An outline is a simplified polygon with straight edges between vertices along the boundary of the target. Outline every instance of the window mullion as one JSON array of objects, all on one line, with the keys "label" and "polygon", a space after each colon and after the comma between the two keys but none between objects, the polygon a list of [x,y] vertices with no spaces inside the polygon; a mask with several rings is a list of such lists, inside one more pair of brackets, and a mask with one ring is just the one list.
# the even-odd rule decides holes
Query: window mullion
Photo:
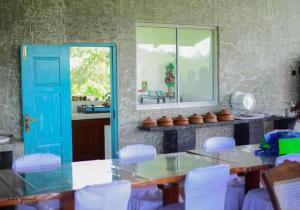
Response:
[{"label": "window mullion", "polygon": [[177,103],[180,103],[180,94],[179,79],[179,72],[178,65],[179,67],[178,63],[179,59],[178,58],[179,53],[178,40],[178,28],[176,28],[176,99]]}]

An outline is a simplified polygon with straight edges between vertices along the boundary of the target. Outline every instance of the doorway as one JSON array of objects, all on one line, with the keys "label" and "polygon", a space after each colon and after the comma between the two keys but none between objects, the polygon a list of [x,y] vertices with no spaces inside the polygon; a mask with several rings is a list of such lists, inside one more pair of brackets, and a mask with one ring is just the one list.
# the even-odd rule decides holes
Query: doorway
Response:
[{"label": "doorway", "polygon": [[98,159],[108,159],[116,157],[117,149],[117,109],[116,84],[115,46],[107,44],[69,44],[70,74],[71,98],[72,124],[73,161],[80,161]]}]

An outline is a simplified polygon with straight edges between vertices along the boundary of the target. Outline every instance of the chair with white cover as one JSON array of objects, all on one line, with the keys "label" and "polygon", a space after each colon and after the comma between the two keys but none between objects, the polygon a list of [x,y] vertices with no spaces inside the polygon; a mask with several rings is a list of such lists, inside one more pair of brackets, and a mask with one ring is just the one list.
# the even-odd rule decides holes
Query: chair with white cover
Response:
[{"label": "chair with white cover", "polygon": [[230,169],[229,165],[222,164],[222,165],[209,166],[209,167],[193,169],[187,174],[184,185],[185,199],[184,203],[176,203],[167,205],[160,208],[159,210],[220,210],[224,210],[226,189],[229,175]]},{"label": "chair with white cover", "polygon": [[[140,188],[136,188],[132,190],[131,195],[128,206],[128,210],[155,210],[163,205],[162,195],[162,191],[155,185]],[[119,150],[118,155],[119,159],[121,163],[137,163],[155,159],[157,154],[156,148],[151,145],[139,144],[132,144],[134,145],[129,145]]]},{"label": "chair with white cover", "polygon": [[297,120],[294,126],[293,131],[300,132],[300,120]]},{"label": "chair with white cover", "polygon": [[235,141],[233,138],[229,137],[217,136],[218,137],[213,137],[206,139],[203,145],[204,150],[207,152],[221,152],[228,149],[234,149],[236,145]]},{"label": "chair with white cover", "polygon": [[[259,188],[253,189],[248,192],[245,197],[243,206],[242,210],[254,210],[252,209],[259,210],[273,210],[271,199],[267,190],[264,186]],[[286,160],[295,161],[300,163],[300,154],[290,154],[286,155],[280,156],[276,158],[275,165],[278,166],[284,162]]]},{"label": "chair with white cover", "polygon": [[128,203],[131,191],[131,183],[127,180],[123,180],[105,184],[93,185],[87,186],[75,192],[75,210],[127,210]]},{"label": "chair with white cover", "polygon": [[278,166],[284,162],[286,160],[299,162],[300,164],[300,153],[296,153],[298,154],[290,154],[284,155],[277,157],[275,162],[276,166]]},{"label": "chair with white cover", "polygon": [[[225,204],[225,210],[238,210],[242,209],[245,192],[245,187],[244,180],[239,177],[238,175],[234,174],[233,174],[229,176],[229,178],[227,188]],[[205,140],[203,147],[205,152],[212,152],[212,153],[216,152],[216,153],[228,150],[234,149],[236,145],[235,141],[236,140],[230,137],[225,137],[221,136],[223,137],[212,137]]]},{"label": "chair with white cover", "polygon": [[131,144],[133,145],[128,145],[119,150],[118,155],[119,160],[125,162],[129,162],[136,163],[155,159],[157,154],[156,149],[155,147],[151,145],[139,144]]},{"label": "chair with white cover", "polygon": [[[33,172],[39,170],[48,170],[60,167],[61,165],[61,158],[58,156],[53,154],[47,153],[34,153],[36,154],[31,154],[22,156],[14,161],[12,167],[13,170],[18,173],[24,173]],[[39,202],[35,204],[19,204],[16,209],[23,210],[37,210],[35,209],[44,210],[53,210],[60,209],[60,204],[59,200],[55,199],[56,200],[49,200],[41,202]]]},{"label": "chair with white cover", "polygon": [[274,209],[279,210],[299,210],[300,206],[300,162],[286,160],[285,162],[278,166],[262,173],[262,177],[266,185],[268,191],[271,198],[272,204]]}]

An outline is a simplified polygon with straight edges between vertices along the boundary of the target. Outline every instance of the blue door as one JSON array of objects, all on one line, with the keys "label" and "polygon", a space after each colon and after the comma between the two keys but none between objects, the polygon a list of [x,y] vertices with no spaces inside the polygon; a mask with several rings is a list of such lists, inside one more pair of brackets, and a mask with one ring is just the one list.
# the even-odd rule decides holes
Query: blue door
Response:
[{"label": "blue door", "polygon": [[38,153],[53,153],[61,156],[63,162],[72,162],[71,115],[70,77],[69,58],[69,47],[60,45],[23,45],[21,51],[22,81],[22,100],[23,122],[23,134],[25,149],[25,154]]}]

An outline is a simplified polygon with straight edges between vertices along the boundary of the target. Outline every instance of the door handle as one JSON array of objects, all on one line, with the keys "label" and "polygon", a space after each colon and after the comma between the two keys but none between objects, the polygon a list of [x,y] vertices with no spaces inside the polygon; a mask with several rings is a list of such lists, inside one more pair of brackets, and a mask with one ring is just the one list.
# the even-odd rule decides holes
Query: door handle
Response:
[{"label": "door handle", "polygon": [[27,113],[24,117],[25,131],[25,132],[29,132],[30,130],[30,123],[32,122],[36,122],[39,120],[36,118],[31,118]]}]

